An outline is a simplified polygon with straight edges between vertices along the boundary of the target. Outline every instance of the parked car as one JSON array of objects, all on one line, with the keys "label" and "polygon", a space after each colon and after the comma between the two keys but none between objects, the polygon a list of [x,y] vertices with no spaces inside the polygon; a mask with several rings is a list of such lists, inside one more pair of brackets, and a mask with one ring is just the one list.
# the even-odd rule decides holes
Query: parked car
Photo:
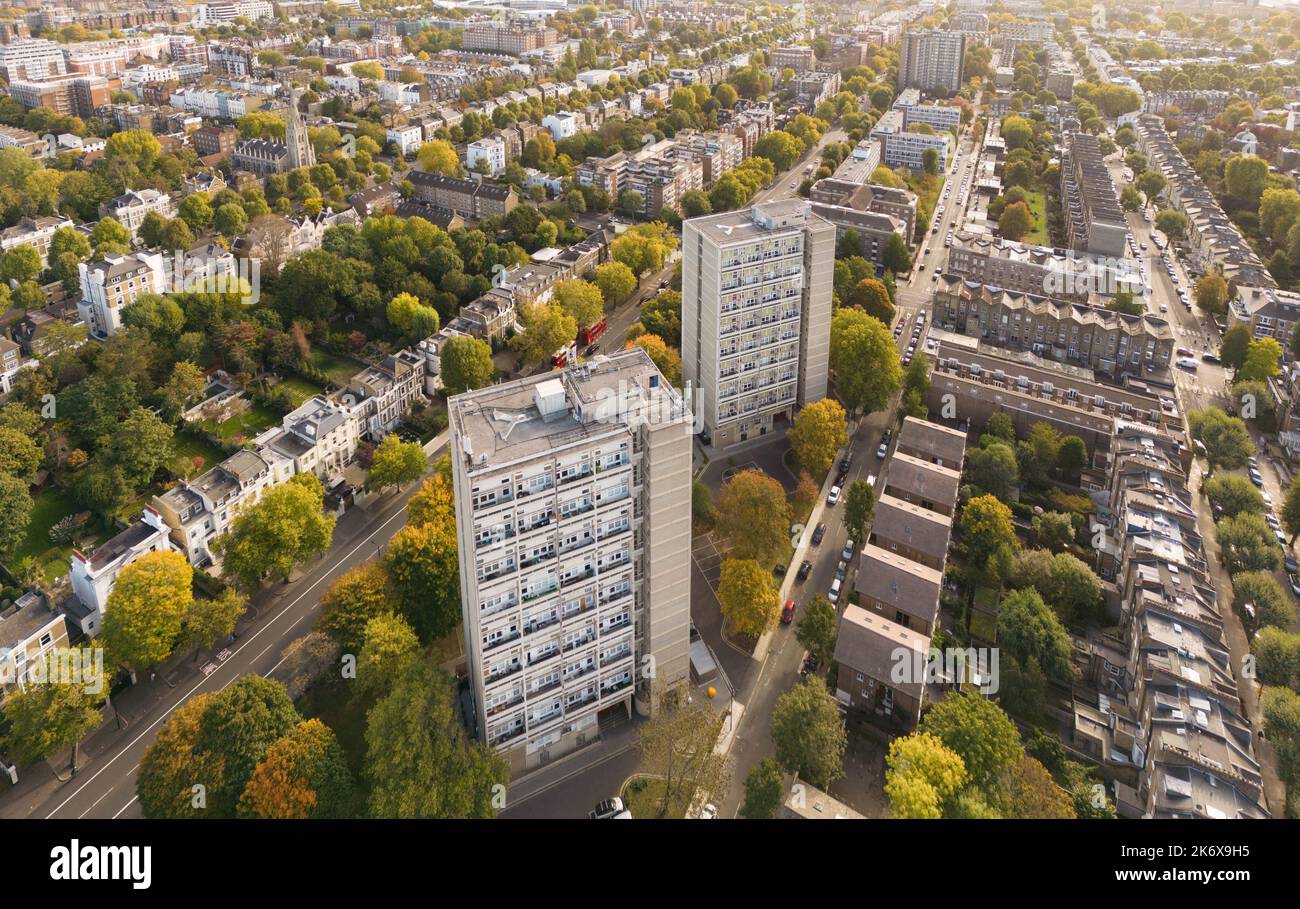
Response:
[{"label": "parked car", "polygon": [[802,562],[796,574],[797,580],[802,581],[806,580],[810,573],[812,566],[811,560],[802,560]]},{"label": "parked car", "polygon": [[621,798],[614,797],[600,802],[589,812],[589,819],[611,819],[616,817],[621,813],[625,811],[625,806]]},{"label": "parked car", "polygon": [[828,593],[828,598],[830,602],[834,604],[838,602],[842,581],[841,579],[836,578],[832,583]]},{"label": "parked car", "polygon": [[883,460],[887,456],[888,450],[888,444],[882,442],[879,446],[876,452],[876,457]]},{"label": "parked car", "polygon": [[1203,362],[1214,364],[1220,363],[1220,358],[1216,355],[1208,352],[1203,354],[1201,358]]},{"label": "parked car", "polygon": [[841,559],[846,562],[852,559],[855,549],[854,541],[851,539],[846,542],[841,553]]},{"label": "parked car", "polygon": [[830,490],[827,497],[827,505],[833,507],[838,503],[841,493],[841,488],[837,485],[833,485]]},{"label": "parked car", "polygon": [[795,604],[793,600],[787,600],[783,608],[780,619],[781,623],[788,625],[793,621],[795,610]]},{"label": "parked car", "polygon": [[853,458],[852,449],[846,451],[845,455],[839,460],[839,473],[842,475],[847,474],[852,463]]},{"label": "parked car", "polygon": [[1293,593],[1298,597],[1300,597],[1300,577],[1294,572],[1290,572],[1288,576]]},{"label": "parked car", "polygon": [[1292,554],[1290,550],[1287,550],[1284,559],[1284,566],[1288,572],[1293,572],[1300,571],[1300,563],[1297,562],[1296,557]]},{"label": "parked car", "polygon": [[815,529],[811,538],[811,542],[813,546],[817,546],[821,543],[826,531],[826,523],[819,523]]}]

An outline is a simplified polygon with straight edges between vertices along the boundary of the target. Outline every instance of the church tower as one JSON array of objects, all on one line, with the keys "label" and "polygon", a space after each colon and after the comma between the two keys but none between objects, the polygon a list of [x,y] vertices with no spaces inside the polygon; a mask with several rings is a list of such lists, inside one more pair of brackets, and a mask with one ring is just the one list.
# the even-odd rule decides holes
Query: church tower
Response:
[{"label": "church tower", "polygon": [[285,141],[287,149],[287,162],[290,170],[302,167],[309,167],[315,164],[314,150],[309,140],[306,126],[298,107],[299,94],[290,88],[288,91],[289,99],[286,123]]}]

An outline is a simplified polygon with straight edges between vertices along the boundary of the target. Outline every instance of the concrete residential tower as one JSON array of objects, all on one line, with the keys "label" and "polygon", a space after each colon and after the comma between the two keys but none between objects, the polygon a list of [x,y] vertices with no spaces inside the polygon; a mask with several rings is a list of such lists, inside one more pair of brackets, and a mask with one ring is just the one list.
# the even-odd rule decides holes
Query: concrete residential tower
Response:
[{"label": "concrete residential tower", "polygon": [[826,397],[836,229],[832,223],[812,213],[810,202],[794,199],[755,204],[750,209],[690,219],[683,224],[682,310],[683,376],[698,392],[696,405],[711,444],[720,449],[788,425],[796,408]]},{"label": "concrete residential tower", "polygon": [[692,446],[691,414],[677,391],[669,386],[645,352],[636,348],[554,372],[493,386],[451,398],[449,406],[463,610],[471,688],[479,738],[504,752],[516,774],[597,740],[603,712],[652,714],[655,692],[687,679],[689,668]]}]

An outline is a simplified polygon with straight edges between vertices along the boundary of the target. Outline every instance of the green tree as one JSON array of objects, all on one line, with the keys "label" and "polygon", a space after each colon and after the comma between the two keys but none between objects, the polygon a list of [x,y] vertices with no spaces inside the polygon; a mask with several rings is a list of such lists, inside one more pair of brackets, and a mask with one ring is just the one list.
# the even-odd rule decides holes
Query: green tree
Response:
[{"label": "green tree", "polygon": [[389,613],[382,613],[370,619],[365,626],[364,643],[357,658],[357,681],[361,690],[369,696],[381,696],[390,691],[407,663],[419,657],[419,640],[414,630],[403,617]]},{"label": "green tree", "polygon": [[797,774],[817,787],[825,789],[843,776],[843,754],[848,741],[837,703],[820,679],[810,678],[777,699],[772,712],[771,731],[776,750],[776,759],[782,770]]},{"label": "green tree", "polygon": [[636,288],[637,278],[623,262],[606,262],[595,269],[595,284],[599,289],[604,303],[611,306],[619,304],[628,298]]},{"label": "green tree", "polygon": [[[1233,517],[1241,513],[1263,514],[1266,510],[1262,494],[1246,477],[1228,474],[1211,478],[1204,483],[1202,488],[1212,504],[1222,511],[1223,516]],[[1287,504],[1293,499],[1289,493],[1283,506],[1282,523],[1287,526]],[[1300,500],[1296,505],[1300,509]]]},{"label": "green tree", "polygon": [[897,348],[888,328],[882,322],[858,310],[842,309],[831,320],[830,366],[835,375],[835,387],[839,398],[851,412],[872,412],[882,409],[901,384],[902,372]]},{"label": "green tree", "polygon": [[1187,417],[1193,440],[1200,443],[1208,465],[1207,476],[1212,475],[1218,467],[1233,469],[1239,468],[1254,451],[1254,444],[1243,421],[1238,418],[1230,417],[1222,410],[1213,407],[1189,412]]},{"label": "green tree", "polygon": [[1227,192],[1253,208],[1259,204],[1269,174],[1268,163],[1262,158],[1250,155],[1243,155],[1230,157],[1224,166],[1224,187]]},{"label": "green tree", "polygon": [[1010,509],[993,495],[984,495],[970,499],[962,509],[959,524],[962,540],[967,552],[969,563],[973,566],[978,566],[985,579],[996,584],[1008,574],[1016,546],[1016,540]]},{"label": "green tree", "polygon": [[439,638],[454,630],[461,617],[458,553],[454,524],[409,524],[390,539],[385,558],[391,584],[403,613],[424,643]]},{"label": "green tree", "polygon": [[404,442],[395,434],[386,435],[374,452],[373,461],[366,478],[365,487],[368,491],[380,490],[392,486],[402,486],[419,479],[425,472],[427,461],[422,445],[418,441]]},{"label": "green tree", "polygon": [[882,263],[885,268],[896,274],[902,274],[912,271],[912,264],[911,254],[903,236],[896,232],[891,233],[882,256]]},{"label": "green tree", "polygon": [[944,698],[932,706],[922,719],[919,732],[934,735],[949,749],[961,758],[972,782],[987,793],[995,792],[1004,774],[1017,764],[1023,752],[1018,731],[1005,712],[993,702],[977,694],[957,695]]},{"label": "green tree", "polygon": [[340,644],[343,652],[357,654],[364,644],[366,626],[371,619],[394,610],[395,604],[387,573],[380,561],[370,561],[354,567],[336,579],[326,591],[322,599],[322,613],[315,627],[324,631]]},{"label": "green tree", "polygon": [[255,590],[266,580],[286,580],[296,565],[327,550],[332,540],[335,518],[323,513],[323,486],[313,474],[297,474],[287,482],[271,488],[255,503],[245,508],[234,518],[231,529],[214,540],[214,549],[223,558],[223,572],[245,593]]},{"label": "green tree", "polygon": [[1002,599],[997,622],[998,642],[1022,664],[1033,658],[1049,675],[1063,681],[1069,681],[1074,676],[1070,661],[1071,647],[1069,635],[1057,616],[1036,589],[1027,588],[1011,592]]},{"label": "green tree", "polygon": [[1167,209],[1157,212],[1154,222],[1155,228],[1174,241],[1182,240],[1186,236],[1187,224],[1187,216],[1177,210]]},{"label": "green tree", "polygon": [[1012,241],[1019,241],[1033,229],[1034,217],[1028,206],[1023,202],[1015,202],[1005,207],[998,220],[998,228],[1003,237]]},{"label": "green tree", "polygon": [[822,664],[827,666],[833,656],[837,637],[839,615],[834,606],[823,596],[815,595],[806,602],[804,609],[804,615],[796,625],[796,639]]},{"label": "green tree", "polygon": [[1255,614],[1253,621],[1254,627],[1276,627],[1286,629],[1295,623],[1297,615],[1295,606],[1290,596],[1270,573],[1271,569],[1239,571],[1231,578],[1233,589],[1233,603],[1237,609],[1243,611],[1247,604],[1251,605]]},{"label": "green tree", "polygon": [[1271,337],[1249,341],[1244,361],[1236,376],[1240,381],[1266,381],[1278,374],[1282,352],[1280,344]]},{"label": "green tree", "polygon": [[367,714],[365,770],[371,784],[369,803],[370,814],[377,818],[423,819],[495,817],[503,802],[510,771],[504,757],[484,745],[467,739],[455,714],[455,686],[453,680],[423,660],[411,660],[398,673],[388,694],[376,703]]},{"label": "green tree", "polygon": [[774,819],[781,806],[784,794],[784,778],[779,767],[773,758],[764,758],[748,772],[745,781],[745,798],[740,811],[741,815],[748,819]]},{"label": "green tree", "polygon": [[1231,575],[1235,575],[1240,572],[1276,570],[1281,561],[1281,555],[1276,538],[1267,523],[1259,515],[1244,513],[1234,517],[1221,519],[1215,527],[1215,537],[1220,547],[1222,560]]},{"label": "green tree", "polygon": [[523,363],[540,363],[557,351],[574,340],[577,333],[577,322],[562,311],[558,305],[537,303],[523,308],[521,320],[523,330],[512,339],[512,344]]},{"label": "green tree", "polygon": [[876,502],[876,488],[864,480],[855,480],[845,489],[844,506],[844,522],[850,538],[859,543],[865,543],[867,536],[867,528],[873,519]]},{"label": "green tree", "polygon": [[439,357],[441,378],[448,397],[483,387],[490,383],[495,373],[490,348],[485,342],[467,335],[454,335],[445,342]]},{"label": "green tree", "polygon": [[80,682],[60,680],[50,667],[61,665],[93,666],[88,649],[77,655],[63,647],[40,657],[46,665],[46,680],[42,683],[29,682],[21,688],[15,687],[4,703],[4,715],[9,727],[3,742],[4,748],[18,765],[27,766],[48,758],[65,748],[72,747],[71,767],[74,777],[77,769],[79,742],[102,722],[102,711],[98,705],[104,696],[103,692],[94,690],[93,680],[85,679]]},{"label": "green tree", "polygon": [[981,491],[1003,500],[1008,500],[1019,486],[1019,468],[1015,452],[1011,445],[996,440],[969,451],[965,467],[965,480]]}]

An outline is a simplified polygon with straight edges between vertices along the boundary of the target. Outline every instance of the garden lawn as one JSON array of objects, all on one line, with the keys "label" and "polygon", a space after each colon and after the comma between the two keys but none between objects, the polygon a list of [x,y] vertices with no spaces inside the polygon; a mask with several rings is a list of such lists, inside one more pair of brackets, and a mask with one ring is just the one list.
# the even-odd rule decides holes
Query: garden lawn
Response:
[{"label": "garden lawn", "polygon": [[247,411],[232,417],[214,426],[211,421],[200,421],[198,425],[207,431],[213,432],[224,441],[229,442],[236,436],[241,434],[249,439],[271,426],[278,424],[282,418],[278,413],[259,403],[253,403]]},{"label": "garden lawn", "polygon": [[177,432],[173,437],[173,449],[176,457],[190,459],[201,456],[204,460],[204,470],[214,466],[224,459],[223,452],[204,438],[187,433]]},{"label": "garden lawn", "polygon": [[314,383],[299,376],[291,376],[280,381],[275,387],[284,388],[290,391],[293,397],[294,406],[297,407],[310,398],[324,393],[325,389]]},{"label": "garden lawn", "polygon": [[1045,196],[1041,190],[1035,190],[1027,193],[1027,201],[1034,219],[1034,225],[1030,232],[1024,237],[1022,242],[1033,245],[1045,246],[1049,245]]},{"label": "garden lawn", "polygon": [[331,382],[340,386],[346,386],[353,376],[365,368],[366,364],[349,357],[335,355],[323,350],[313,349],[310,360],[313,365],[327,374]]},{"label": "garden lawn", "polygon": [[[49,531],[59,520],[83,510],[76,503],[69,492],[55,488],[49,488],[33,497],[33,510],[25,539],[5,563],[11,569],[15,569],[22,560],[28,557],[33,558],[44,574],[48,582],[68,572],[68,562],[73,548],[71,544],[56,545],[49,540]],[[103,539],[101,534],[96,541]]]}]

